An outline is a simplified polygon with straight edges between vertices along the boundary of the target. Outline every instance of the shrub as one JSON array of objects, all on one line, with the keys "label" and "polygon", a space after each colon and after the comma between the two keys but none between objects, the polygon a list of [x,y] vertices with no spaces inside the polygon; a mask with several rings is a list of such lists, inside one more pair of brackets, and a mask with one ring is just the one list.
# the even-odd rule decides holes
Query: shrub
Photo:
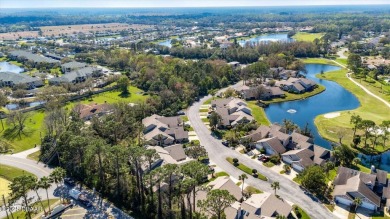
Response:
[{"label": "shrub", "polygon": [[281,159],[279,155],[272,155],[271,157],[270,155],[269,162],[270,162],[274,164],[279,164],[281,161]]},{"label": "shrub", "polygon": [[239,164],[238,165],[239,160],[237,158],[233,158],[233,160],[234,166],[238,166]]},{"label": "shrub", "polygon": [[257,171],[258,172],[256,169],[252,169],[252,171],[253,175],[257,175]]}]

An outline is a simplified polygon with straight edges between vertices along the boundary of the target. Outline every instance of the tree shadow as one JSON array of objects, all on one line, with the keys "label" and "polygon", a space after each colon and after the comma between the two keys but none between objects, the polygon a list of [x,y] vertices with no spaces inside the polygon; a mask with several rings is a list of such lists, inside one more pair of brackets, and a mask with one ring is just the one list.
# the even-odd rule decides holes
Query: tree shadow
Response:
[{"label": "tree shadow", "polygon": [[17,140],[19,140],[24,137],[30,137],[33,133],[34,132],[33,130],[29,130],[25,128],[21,133],[18,128],[19,127],[12,127],[14,128],[9,128],[5,129],[3,133],[3,137],[7,140],[12,141],[16,139]]},{"label": "tree shadow", "polygon": [[118,96],[122,98],[127,98],[131,96],[131,94],[132,93],[128,92],[123,93],[123,92],[118,95]]}]

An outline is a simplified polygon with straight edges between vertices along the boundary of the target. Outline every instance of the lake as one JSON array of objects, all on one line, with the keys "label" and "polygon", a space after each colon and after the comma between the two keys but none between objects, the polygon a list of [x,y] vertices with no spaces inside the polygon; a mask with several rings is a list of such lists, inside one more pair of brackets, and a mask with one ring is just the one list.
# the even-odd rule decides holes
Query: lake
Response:
[{"label": "lake", "polygon": [[24,71],[24,69],[16,65],[12,64],[8,62],[3,61],[1,62],[0,63],[0,72],[7,72],[20,73]]},{"label": "lake", "polygon": [[303,128],[307,122],[314,136],[314,143],[325,148],[331,149],[331,143],[320,136],[314,124],[315,117],[319,115],[337,111],[350,110],[357,108],[360,104],[357,98],[350,92],[335,82],[316,78],[315,75],[322,71],[325,72],[339,70],[340,67],[331,65],[313,64],[306,64],[307,73],[306,77],[326,87],[325,91],[319,94],[309,98],[301,100],[279,103],[272,104],[267,108],[265,108],[265,112],[269,120],[273,123],[281,123],[285,119],[291,120],[302,128]]},{"label": "lake", "polygon": [[158,45],[165,46],[171,48],[172,47],[171,43],[171,39],[169,39],[158,43]]},{"label": "lake", "polygon": [[242,46],[244,47],[247,43],[251,44],[255,44],[267,42],[283,41],[284,42],[292,42],[295,40],[287,37],[287,33],[277,33],[275,34],[266,34],[254,37],[249,39],[243,40],[239,40],[238,43]]}]

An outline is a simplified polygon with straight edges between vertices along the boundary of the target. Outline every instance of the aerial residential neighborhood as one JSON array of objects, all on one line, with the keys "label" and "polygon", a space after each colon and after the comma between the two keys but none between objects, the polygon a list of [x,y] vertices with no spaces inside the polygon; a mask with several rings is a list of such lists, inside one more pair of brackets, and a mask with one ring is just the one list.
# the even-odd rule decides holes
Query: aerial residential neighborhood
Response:
[{"label": "aerial residential neighborhood", "polygon": [[88,218],[111,219],[381,219],[390,218],[390,4],[384,0],[360,1],[355,0],[335,1],[276,0],[268,2],[251,0],[245,1],[214,0],[202,1],[156,0],[134,1],[95,1],[1,0],[0,9],[0,219],[49,219],[56,218],[75,219]]}]

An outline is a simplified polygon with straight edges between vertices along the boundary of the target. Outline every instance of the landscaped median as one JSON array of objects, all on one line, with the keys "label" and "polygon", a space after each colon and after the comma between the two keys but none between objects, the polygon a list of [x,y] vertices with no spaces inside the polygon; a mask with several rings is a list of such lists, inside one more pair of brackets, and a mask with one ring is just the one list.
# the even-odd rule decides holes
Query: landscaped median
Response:
[{"label": "landscaped median", "polygon": [[265,181],[269,180],[265,176],[261,174],[256,171],[254,175],[254,173],[252,169],[248,167],[243,164],[236,162],[234,162],[234,158],[228,157],[227,156],[226,160],[237,168],[246,173],[253,176],[254,177],[264,181]]}]

